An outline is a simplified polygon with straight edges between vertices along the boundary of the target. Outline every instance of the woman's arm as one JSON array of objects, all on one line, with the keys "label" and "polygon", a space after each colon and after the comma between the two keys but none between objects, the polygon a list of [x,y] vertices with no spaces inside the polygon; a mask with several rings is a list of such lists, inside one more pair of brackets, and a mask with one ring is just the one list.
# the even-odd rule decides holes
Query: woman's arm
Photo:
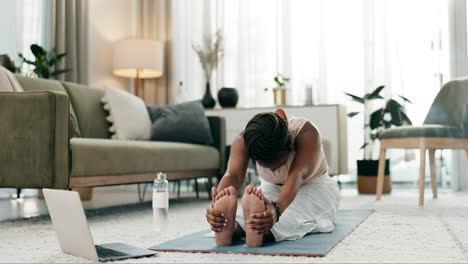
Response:
[{"label": "woman's arm", "polygon": [[288,176],[283,186],[278,199],[276,202],[280,209],[280,212],[284,212],[294,199],[303,183],[304,176],[309,175],[320,165],[319,160],[321,148],[321,139],[319,133],[316,128],[307,122],[303,127],[297,136],[294,144],[296,150],[296,154],[289,171]]},{"label": "woman's arm", "polygon": [[217,191],[222,190],[227,187],[232,186],[236,189],[236,191],[240,189],[244,183],[246,170],[248,165],[249,158],[242,135],[240,135],[235,138],[231,147],[230,155],[228,163],[226,172],[222,178],[218,186]]},{"label": "woman's arm", "polygon": [[[279,196],[276,202],[282,214],[295,198],[303,182],[304,175],[308,175],[319,166],[318,159],[320,155],[321,147],[321,139],[317,129],[308,122],[303,127],[296,138],[294,145],[295,145],[296,154],[289,171],[287,179],[283,185]],[[252,215],[253,220],[249,223],[257,233],[265,233],[269,231],[277,219],[276,211],[271,201],[265,199],[266,209],[264,212],[258,213]]]}]

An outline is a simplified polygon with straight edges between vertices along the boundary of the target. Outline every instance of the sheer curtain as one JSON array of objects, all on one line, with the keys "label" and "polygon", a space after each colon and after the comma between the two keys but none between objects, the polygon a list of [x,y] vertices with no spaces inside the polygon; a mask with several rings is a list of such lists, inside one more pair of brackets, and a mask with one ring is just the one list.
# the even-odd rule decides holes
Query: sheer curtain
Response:
[{"label": "sheer curtain", "polygon": [[[31,58],[30,45],[35,43],[40,45],[44,45],[44,34],[45,18],[44,16],[45,0],[4,0],[0,2],[0,32],[2,32],[0,39],[0,54],[7,54],[19,65],[18,53],[21,52],[26,58]],[[24,70],[28,70],[27,65],[23,65]]]},{"label": "sheer curtain", "polygon": [[[271,106],[273,102],[272,94],[262,89],[274,86],[273,79],[277,71],[293,78],[288,88],[288,104],[299,105],[304,103],[306,84],[312,84],[315,104],[347,104],[349,111],[360,111],[362,106],[349,101],[344,92],[361,95],[374,89],[381,84],[387,86],[382,95],[388,98],[397,94],[410,98],[414,103],[406,105],[407,111],[414,124],[421,124],[442,82],[447,81],[448,71],[448,27],[447,0],[352,0],[253,0],[205,0],[185,2],[173,10],[175,20],[180,30],[174,38],[174,56],[179,56],[175,61],[177,74],[194,83],[202,79],[201,68],[188,40],[196,40],[204,32],[223,31],[225,54],[215,77],[213,90],[226,86],[237,88],[240,94],[239,107],[254,107]],[[359,115],[349,121],[349,168],[355,167],[355,160],[362,157],[359,148],[362,144],[362,129],[363,117]],[[186,81],[183,87],[176,87],[183,100],[200,98],[203,93],[203,85],[187,87]],[[404,171],[398,175],[417,180],[417,164],[403,164],[400,169]],[[210,9],[211,27],[203,31],[203,11]],[[403,159],[402,153],[395,152],[397,162]],[[373,156],[378,154],[377,148]]]},{"label": "sheer curtain", "polygon": [[[467,32],[468,26],[467,13],[467,5],[465,0],[451,0],[448,2],[450,30],[450,78],[454,79],[468,76],[468,61]],[[448,165],[453,168],[451,186],[453,190],[458,191],[468,189],[468,179],[467,175],[468,167],[468,158],[466,154],[463,150],[452,150],[451,153],[452,162]]]},{"label": "sheer curtain", "polygon": [[200,62],[192,47],[193,44],[201,43],[204,34],[209,34],[210,30],[206,28],[208,23],[206,19],[210,20],[211,14],[210,2],[203,0],[192,1],[180,0],[172,0],[171,5],[172,43],[170,55],[172,59],[171,64],[172,69],[171,84],[173,101],[176,103],[193,100],[201,99],[203,95],[205,86],[205,82]]}]

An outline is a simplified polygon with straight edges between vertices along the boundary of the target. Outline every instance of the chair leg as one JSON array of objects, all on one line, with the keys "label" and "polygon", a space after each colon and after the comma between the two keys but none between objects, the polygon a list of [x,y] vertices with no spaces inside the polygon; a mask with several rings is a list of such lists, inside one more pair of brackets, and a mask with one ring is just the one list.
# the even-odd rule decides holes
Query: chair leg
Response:
[{"label": "chair leg", "polygon": [[194,179],[195,183],[196,197],[198,200],[199,196],[199,191],[197,178]]},{"label": "chair leg", "polygon": [[424,205],[424,199],[425,179],[425,163],[426,153],[426,149],[424,146],[420,148],[420,162],[419,188],[419,205],[422,206]]},{"label": "chair leg", "polygon": [[433,198],[437,198],[438,192],[437,187],[438,189],[437,182],[436,172],[435,159],[435,149],[429,149],[429,156],[430,168],[431,184],[432,188]]},{"label": "chair leg", "polygon": [[382,195],[384,179],[385,163],[386,152],[386,148],[382,147],[380,149],[380,154],[378,170],[377,182],[376,191],[376,200],[380,200]]}]

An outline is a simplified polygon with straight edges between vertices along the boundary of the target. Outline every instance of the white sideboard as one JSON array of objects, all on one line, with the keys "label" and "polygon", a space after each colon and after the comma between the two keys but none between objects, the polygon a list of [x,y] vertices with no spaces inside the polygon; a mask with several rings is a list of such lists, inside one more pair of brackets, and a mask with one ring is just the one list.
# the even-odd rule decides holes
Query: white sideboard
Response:
[{"label": "white sideboard", "polygon": [[[348,169],[347,146],[347,115],[346,106],[334,104],[334,105],[293,106],[282,106],[281,108],[285,110],[287,114],[306,118],[316,125],[322,136],[328,139],[331,143],[331,160],[328,161],[330,167],[329,171],[330,175],[346,174]],[[231,144],[235,137],[243,131],[248,121],[256,114],[262,112],[271,112],[278,108],[224,108],[222,109],[209,109],[205,110],[206,115],[222,116],[226,119],[227,141],[227,145]]]}]

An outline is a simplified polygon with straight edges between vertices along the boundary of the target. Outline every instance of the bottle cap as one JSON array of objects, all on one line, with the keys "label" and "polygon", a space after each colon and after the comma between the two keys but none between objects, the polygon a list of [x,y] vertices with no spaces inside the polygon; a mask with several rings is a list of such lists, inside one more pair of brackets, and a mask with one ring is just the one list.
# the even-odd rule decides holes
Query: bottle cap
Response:
[{"label": "bottle cap", "polygon": [[166,174],[162,173],[163,172],[158,172],[157,175],[157,179],[160,180],[166,180]]}]

